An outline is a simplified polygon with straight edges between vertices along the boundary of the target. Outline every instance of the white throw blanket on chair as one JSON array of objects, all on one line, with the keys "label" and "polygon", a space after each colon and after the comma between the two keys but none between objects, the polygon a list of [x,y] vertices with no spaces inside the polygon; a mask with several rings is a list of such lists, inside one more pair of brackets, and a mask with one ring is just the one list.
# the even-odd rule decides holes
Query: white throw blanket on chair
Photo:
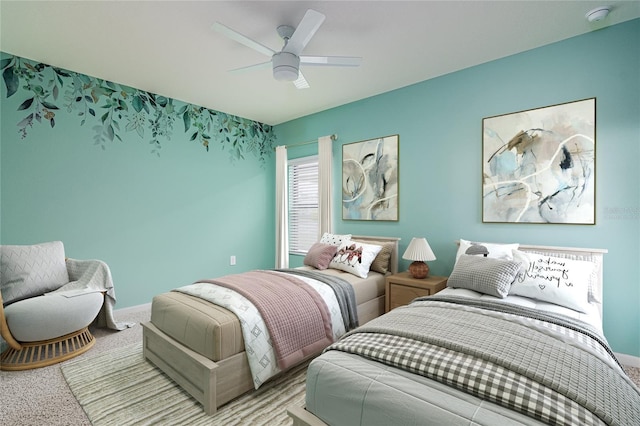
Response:
[{"label": "white throw blanket on chair", "polygon": [[105,262],[98,260],[82,260],[67,258],[66,264],[70,282],[51,293],[61,294],[66,297],[72,297],[94,291],[106,293],[103,305],[97,317],[97,325],[101,327],[107,327],[114,330],[123,330],[132,326],[136,323],[130,322],[116,322],[113,316],[113,307],[116,302],[115,291],[109,267]]}]

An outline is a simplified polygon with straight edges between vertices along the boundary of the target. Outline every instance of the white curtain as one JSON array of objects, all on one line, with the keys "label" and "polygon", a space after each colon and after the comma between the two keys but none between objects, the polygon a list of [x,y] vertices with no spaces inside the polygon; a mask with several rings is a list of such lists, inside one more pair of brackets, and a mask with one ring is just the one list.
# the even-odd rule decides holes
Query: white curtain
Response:
[{"label": "white curtain", "polygon": [[319,218],[318,241],[325,232],[333,233],[332,206],[332,150],[333,136],[323,136],[318,139],[318,179],[319,199],[318,197]]},{"label": "white curtain", "polygon": [[289,268],[289,249],[288,226],[288,185],[287,162],[287,151],[285,146],[276,146],[276,168],[275,172],[276,190],[276,251],[275,268]]}]

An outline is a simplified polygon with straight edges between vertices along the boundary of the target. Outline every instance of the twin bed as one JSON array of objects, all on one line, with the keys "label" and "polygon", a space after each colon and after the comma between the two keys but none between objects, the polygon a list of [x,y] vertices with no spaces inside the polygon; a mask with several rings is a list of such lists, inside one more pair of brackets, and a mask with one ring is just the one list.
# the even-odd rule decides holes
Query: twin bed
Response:
[{"label": "twin bed", "polygon": [[[514,253],[512,261],[493,262],[489,269],[476,258],[458,257],[446,289],[433,296],[417,299],[407,306],[398,308],[345,335],[311,363],[307,371],[306,407],[288,407],[294,425],[398,424],[407,425],[480,425],[599,424],[640,425],[640,392],[626,375],[613,355],[602,333],[602,258],[606,250],[529,246],[512,247],[496,245],[498,251]],[[512,262],[521,265],[508,270]]]},{"label": "twin bed", "polygon": [[[353,286],[360,326],[352,331],[346,328],[326,350],[303,354],[304,360],[313,358],[307,372],[305,407],[287,407],[294,425],[393,424],[640,424],[640,391],[628,378],[613,355],[602,333],[602,261],[605,250],[461,242],[456,264],[444,291],[384,314],[384,273],[370,271],[365,279],[330,268],[320,273],[345,279]],[[200,402],[208,414],[214,414],[218,407],[257,385],[248,362],[248,345],[237,316],[230,310],[177,290],[154,297],[151,321],[144,324],[144,355]],[[398,238],[352,237],[371,244],[390,244],[392,248],[387,273],[397,273]]]},{"label": "twin bed", "polygon": [[[237,315],[231,310],[190,294],[178,291],[171,291],[154,297],[152,304],[151,320],[143,324],[143,355],[164,372],[203,405],[206,414],[214,414],[217,408],[236,397],[256,387],[256,379],[249,364],[242,327]],[[332,267],[318,272],[331,277],[338,277],[349,283],[353,289],[359,323],[363,324],[384,313],[385,273],[371,270],[365,279]],[[399,238],[358,236],[349,237],[355,241],[367,244],[374,244],[386,247],[385,269],[387,274],[397,272]],[[322,348],[306,355],[305,360],[316,356],[321,352]],[[297,269],[311,270],[316,268],[306,266]]]}]

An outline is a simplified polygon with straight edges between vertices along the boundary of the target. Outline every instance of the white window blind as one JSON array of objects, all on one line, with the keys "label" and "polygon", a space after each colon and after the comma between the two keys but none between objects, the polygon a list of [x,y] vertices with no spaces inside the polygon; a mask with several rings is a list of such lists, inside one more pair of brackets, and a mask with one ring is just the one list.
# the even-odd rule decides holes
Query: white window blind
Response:
[{"label": "white window blind", "polygon": [[289,160],[288,164],[289,212],[289,251],[293,254],[306,254],[308,250],[318,239],[318,222],[319,218],[318,205],[318,156],[310,156]]}]

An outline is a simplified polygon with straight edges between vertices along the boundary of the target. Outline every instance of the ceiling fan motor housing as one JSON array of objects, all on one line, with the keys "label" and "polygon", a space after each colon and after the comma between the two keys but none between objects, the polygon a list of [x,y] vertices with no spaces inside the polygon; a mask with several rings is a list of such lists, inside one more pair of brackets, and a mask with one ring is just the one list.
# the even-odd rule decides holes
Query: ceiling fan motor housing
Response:
[{"label": "ceiling fan motor housing", "polygon": [[300,60],[298,56],[292,53],[284,52],[285,51],[276,53],[272,56],[273,74],[274,78],[279,81],[294,81],[298,79]]}]

